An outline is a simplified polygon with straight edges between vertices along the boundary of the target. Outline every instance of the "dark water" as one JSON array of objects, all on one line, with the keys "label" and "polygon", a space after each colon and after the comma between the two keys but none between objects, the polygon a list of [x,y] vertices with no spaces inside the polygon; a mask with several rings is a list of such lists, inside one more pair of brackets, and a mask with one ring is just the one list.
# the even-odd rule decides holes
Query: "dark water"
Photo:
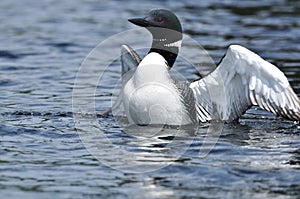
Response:
[{"label": "dark water", "polygon": [[[180,17],[186,34],[190,36],[202,45],[216,62],[220,60],[229,44],[239,44],[247,47],[278,66],[284,71],[299,97],[300,91],[300,2],[291,0],[235,1],[139,1],[120,1],[68,0],[21,1],[1,0],[0,5],[0,132],[0,198],[300,198],[300,126],[292,122],[281,119],[255,108],[250,109],[241,119],[241,124],[223,126],[223,131],[217,143],[207,156],[201,157],[201,150],[209,149],[216,140],[212,137],[206,141],[206,131],[211,128],[203,126],[196,131],[172,129],[164,129],[161,134],[152,136],[148,139],[136,135],[146,130],[141,127],[136,131],[121,129],[113,116],[103,117],[98,116],[96,120],[106,136],[115,145],[111,149],[102,137],[93,137],[94,145],[90,148],[83,142],[84,138],[79,136],[84,129],[75,129],[74,116],[72,112],[72,93],[77,72],[83,60],[96,45],[111,36],[135,27],[127,22],[127,18],[143,15],[154,7],[162,7],[171,9]],[[103,111],[110,107],[114,85],[120,76],[118,61],[105,71],[101,87],[96,94],[96,111]],[[89,131],[97,132],[97,127],[90,121],[94,118],[88,114],[79,117],[92,119],[87,121]],[[180,68],[183,75],[189,74],[188,68]],[[98,72],[91,71],[87,74],[87,79]],[[126,153],[119,153],[123,145]],[[101,157],[93,155],[93,148]],[[99,66],[95,70],[105,70]],[[159,127],[155,127],[152,132],[156,132]],[[178,139],[174,141],[174,131]],[[130,136],[123,133],[130,131]],[[87,82],[93,85],[98,82]]]}]

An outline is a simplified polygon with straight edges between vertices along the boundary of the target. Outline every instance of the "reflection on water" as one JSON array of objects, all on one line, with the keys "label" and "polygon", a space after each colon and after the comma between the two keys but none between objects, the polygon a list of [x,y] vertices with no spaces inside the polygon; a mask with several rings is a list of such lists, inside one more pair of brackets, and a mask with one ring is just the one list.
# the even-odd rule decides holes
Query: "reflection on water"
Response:
[{"label": "reflection on water", "polygon": [[[95,92],[95,105],[89,113],[72,112],[72,94],[76,74],[82,61],[98,43],[117,33],[134,28],[126,19],[135,16],[144,16],[147,11],[153,7],[164,7],[175,11],[181,19],[185,33],[202,45],[217,64],[230,44],[239,44],[247,47],[279,67],[287,76],[297,94],[300,95],[300,36],[300,1],[267,0],[259,1],[145,1],[141,2],[133,0],[125,3],[118,1],[101,2],[97,1],[51,1],[17,1],[1,0],[0,5],[0,33],[1,37],[0,56],[0,186],[1,198],[165,198],[298,198],[300,194],[299,150],[300,146],[300,129],[298,124],[276,117],[257,108],[252,108],[241,119],[239,124],[227,124],[214,128],[209,124],[193,128],[124,126],[121,120],[110,115],[104,117],[91,113],[104,111],[111,106],[111,99],[120,76],[120,67],[117,54],[101,81],[96,74],[106,69],[97,64],[84,74],[85,84],[81,89]],[[174,69],[189,80],[198,78],[197,72],[191,69],[184,58],[188,58],[190,64],[198,65],[202,75],[206,74],[214,67],[210,62],[200,63],[197,45],[187,41],[183,56],[179,58]],[[117,39],[112,47],[108,42],[100,55],[111,57],[113,47],[118,51]],[[145,32],[138,32],[145,41],[145,47],[150,46],[150,36]],[[132,37],[129,44],[133,45],[141,42]],[[220,138],[214,134],[221,127],[222,131]],[[147,49],[138,49],[141,55],[145,54]],[[77,93],[83,99],[88,97],[81,93]],[[93,64],[98,62],[96,56]],[[73,119],[81,116],[80,120]]]}]

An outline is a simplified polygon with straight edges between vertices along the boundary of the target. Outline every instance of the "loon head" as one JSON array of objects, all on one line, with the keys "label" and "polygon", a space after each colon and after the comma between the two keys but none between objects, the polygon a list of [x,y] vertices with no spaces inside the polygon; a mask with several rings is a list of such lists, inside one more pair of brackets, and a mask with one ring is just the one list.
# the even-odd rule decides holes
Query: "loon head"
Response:
[{"label": "loon head", "polygon": [[144,27],[149,30],[153,37],[152,46],[149,52],[156,52],[160,54],[165,58],[168,63],[169,67],[172,67],[177,57],[178,52],[181,45],[182,39],[182,28],[179,20],[176,15],[172,12],[168,10],[164,9],[155,9],[151,10],[147,16],[143,18],[137,18],[129,19],[130,22],[134,24],[139,26]]}]

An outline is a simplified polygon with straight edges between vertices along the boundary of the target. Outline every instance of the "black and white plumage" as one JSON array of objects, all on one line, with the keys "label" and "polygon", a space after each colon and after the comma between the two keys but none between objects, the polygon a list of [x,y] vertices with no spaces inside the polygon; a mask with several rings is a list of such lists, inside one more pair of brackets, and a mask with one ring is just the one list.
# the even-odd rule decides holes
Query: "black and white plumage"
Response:
[{"label": "black and white plumage", "polygon": [[[182,42],[182,32],[180,23],[176,16],[170,11],[162,9],[152,10],[146,18],[130,19],[129,21],[137,25],[147,28],[151,33],[153,37],[153,41],[152,46],[148,54],[142,61],[135,51],[126,45],[122,45],[122,74],[132,71],[123,77],[123,101],[127,116],[129,116],[129,122],[137,124],[159,124],[179,125],[193,123],[197,121],[206,122],[216,119],[230,122],[239,118],[248,109],[253,105],[257,105],[263,109],[291,120],[300,121],[300,103],[299,99],[291,87],[286,77],[277,67],[266,61],[256,54],[241,46],[237,45],[230,46],[225,56],[217,68],[209,74],[200,80],[189,83],[184,83],[178,84],[169,76],[169,70],[173,65]],[[175,31],[180,34],[171,33],[164,30],[170,30]],[[160,27],[163,29],[156,29]]]},{"label": "black and white plumage", "polygon": [[140,62],[133,75],[126,83],[123,89],[123,101],[126,113],[130,123],[141,124],[167,124],[171,125],[182,124],[190,124],[196,122],[196,114],[195,103],[192,92],[188,85],[188,84],[177,85],[169,74],[169,67],[166,60],[159,53],[151,52]]},{"label": "black and white plumage", "polygon": [[[207,94],[207,84],[213,84],[214,87],[219,87],[224,95],[216,102],[216,110],[219,114],[220,119],[227,121],[232,121],[238,118],[248,109],[253,105],[257,105],[263,109],[291,120],[300,121],[300,103],[299,99],[292,89],[286,77],[277,67],[261,58],[260,56],[241,46],[237,45],[232,45],[229,48],[225,56],[217,68],[207,76],[200,80],[190,84],[190,87],[194,92],[197,103],[197,109],[205,109],[206,110],[205,114],[198,114],[200,121],[205,122],[211,119],[212,112],[211,103],[213,102],[207,102],[212,99]],[[203,111],[197,111],[201,113]]]}]

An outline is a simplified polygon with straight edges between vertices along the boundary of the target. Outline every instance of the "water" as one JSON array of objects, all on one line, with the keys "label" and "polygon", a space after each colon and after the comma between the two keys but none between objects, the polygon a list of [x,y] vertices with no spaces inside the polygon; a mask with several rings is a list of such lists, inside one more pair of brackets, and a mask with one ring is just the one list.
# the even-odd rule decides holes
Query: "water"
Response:
[{"label": "water", "polygon": [[[215,141],[213,137],[205,141],[208,126],[202,126],[196,131],[189,129],[164,129],[161,134],[146,138],[138,134],[146,129],[130,130],[121,129],[113,116],[97,117],[96,121],[114,146],[122,146],[136,158],[119,152],[117,148],[109,148],[101,135],[94,146],[102,148],[100,162],[93,153],[93,148],[87,148],[79,136],[82,129],[75,129],[72,107],[72,93],[76,75],[80,65],[89,52],[100,42],[115,34],[134,28],[126,19],[131,17],[142,16],[153,7],[164,7],[173,10],[181,19],[185,33],[201,44],[208,52],[215,62],[219,62],[229,44],[239,44],[247,47],[278,66],[284,71],[299,97],[300,91],[300,2],[291,0],[253,1],[163,1],[126,1],[69,1],[65,0],[59,1],[50,0],[40,1],[17,1],[1,0],[0,5],[0,87],[0,137],[0,198],[171,198],[298,198],[300,194],[300,126],[255,108],[248,111],[237,125],[225,125],[217,144],[204,159],[200,155]],[[109,107],[114,85],[118,80],[120,73],[117,60],[107,72],[103,82],[107,82],[96,93],[96,111],[103,111]],[[178,67],[179,71],[187,75],[190,69]],[[153,133],[159,131],[161,127],[153,127]],[[91,115],[86,115],[82,118],[95,118]],[[93,132],[97,132],[97,126],[92,126]],[[86,126],[95,125],[88,120]],[[117,168],[130,171],[122,171],[112,168]],[[123,132],[131,131],[129,136]],[[174,141],[174,132],[178,139]],[[190,75],[188,79],[196,78]]]}]

